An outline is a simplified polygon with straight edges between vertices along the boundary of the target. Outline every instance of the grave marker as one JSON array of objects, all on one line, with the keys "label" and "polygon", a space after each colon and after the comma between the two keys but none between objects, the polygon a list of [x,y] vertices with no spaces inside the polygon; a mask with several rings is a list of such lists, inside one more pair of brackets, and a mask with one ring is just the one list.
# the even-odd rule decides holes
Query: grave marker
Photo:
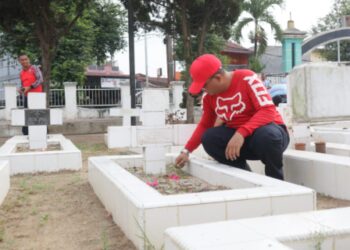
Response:
[{"label": "grave marker", "polygon": [[58,109],[46,109],[46,93],[28,93],[28,109],[16,109],[12,110],[11,126],[28,126],[29,148],[32,149],[47,149],[47,125],[62,125],[62,110]]}]

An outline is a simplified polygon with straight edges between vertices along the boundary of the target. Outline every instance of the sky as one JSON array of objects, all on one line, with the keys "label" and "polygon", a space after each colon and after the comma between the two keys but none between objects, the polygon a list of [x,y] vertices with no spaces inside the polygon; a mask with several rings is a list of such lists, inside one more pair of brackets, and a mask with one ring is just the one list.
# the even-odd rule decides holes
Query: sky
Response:
[{"label": "sky", "polygon": [[[333,4],[334,0],[285,0],[285,5],[281,8],[275,8],[271,11],[282,28],[282,29],[286,29],[290,14],[295,23],[295,27],[300,30],[309,32],[314,24],[315,26],[319,19],[323,17],[329,13]],[[157,76],[157,69],[162,67],[163,77],[167,77],[166,66],[166,49],[163,40],[163,35],[152,32],[147,34],[148,76]],[[145,74],[146,70],[145,55],[145,43],[144,34],[140,34],[135,37],[135,72]],[[128,46],[121,52],[117,52],[114,57],[114,58],[121,71],[127,74],[129,73],[129,61]],[[246,47],[251,47],[251,45],[247,38],[246,39],[242,39],[241,44]],[[269,37],[269,45],[279,45],[274,40],[272,34]],[[247,37],[247,33],[249,32],[249,28],[243,31],[243,37]]]}]

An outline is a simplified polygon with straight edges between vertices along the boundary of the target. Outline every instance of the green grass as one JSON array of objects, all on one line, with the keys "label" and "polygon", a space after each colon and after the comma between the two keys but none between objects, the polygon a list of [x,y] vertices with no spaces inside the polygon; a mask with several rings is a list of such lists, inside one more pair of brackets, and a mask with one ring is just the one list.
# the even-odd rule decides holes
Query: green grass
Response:
[{"label": "green grass", "polygon": [[40,224],[41,226],[45,225],[48,221],[49,219],[49,215],[48,214],[44,214],[40,216]]},{"label": "green grass", "polygon": [[75,145],[81,150],[86,153],[87,152],[91,153],[94,152],[106,151],[109,149],[105,146],[106,145],[102,143],[92,144],[93,145],[87,144],[79,144],[79,143]]},{"label": "green grass", "polygon": [[104,250],[108,250],[110,249],[109,244],[108,237],[106,231],[107,230],[103,230],[101,238],[103,239],[101,239],[102,241],[102,246],[103,244],[102,249]]},{"label": "green grass", "polygon": [[5,238],[5,229],[2,225],[0,228],[0,242],[4,242]]}]

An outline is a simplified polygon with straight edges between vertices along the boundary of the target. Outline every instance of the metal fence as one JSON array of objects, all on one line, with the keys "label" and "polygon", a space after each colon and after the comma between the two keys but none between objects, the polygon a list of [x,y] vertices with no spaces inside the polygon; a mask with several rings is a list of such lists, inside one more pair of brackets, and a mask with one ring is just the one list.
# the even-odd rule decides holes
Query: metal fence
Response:
[{"label": "metal fence", "polygon": [[97,107],[99,108],[106,107],[121,106],[121,92],[119,88],[115,89],[90,88],[78,87],[77,90],[77,106],[82,107]]},{"label": "metal fence", "polygon": [[136,107],[141,108],[142,108],[142,93],[143,89],[141,88],[136,88],[135,91],[135,102]]},{"label": "metal fence", "polygon": [[16,97],[16,101],[18,109],[19,108],[24,108],[25,104],[24,106],[25,98],[24,94],[18,94]]},{"label": "metal fence", "polygon": [[[50,90],[49,107],[52,108],[58,108],[63,107],[65,106],[65,102],[64,89],[52,89]],[[24,108],[25,97],[24,94],[18,94],[16,98],[17,106],[19,108]]]},{"label": "metal fence", "polygon": [[65,106],[65,96],[64,89],[50,89],[50,97],[49,99],[50,107],[54,108],[63,107]]},{"label": "metal fence", "polygon": [[267,74],[266,77],[269,81],[270,79],[271,85],[283,83],[287,82],[286,81],[286,77],[288,76],[284,73],[279,73],[281,74]]},{"label": "metal fence", "polygon": [[5,108],[5,96],[4,89],[3,87],[2,89],[0,85],[0,110],[1,109]]}]

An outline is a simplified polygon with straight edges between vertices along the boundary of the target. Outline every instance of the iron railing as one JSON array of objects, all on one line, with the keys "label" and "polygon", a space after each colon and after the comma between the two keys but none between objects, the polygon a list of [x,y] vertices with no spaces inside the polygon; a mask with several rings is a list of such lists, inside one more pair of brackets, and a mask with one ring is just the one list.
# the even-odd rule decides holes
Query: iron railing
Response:
[{"label": "iron railing", "polygon": [[50,107],[55,108],[64,107],[65,105],[65,96],[64,89],[50,89],[50,97],[49,99]]},{"label": "iron railing", "polygon": [[20,108],[24,108],[24,104],[25,98],[24,94],[20,93],[18,93],[17,97],[16,95],[16,99],[17,107]]},{"label": "iron railing", "polygon": [[141,88],[136,88],[135,91],[135,104],[137,108],[142,108],[142,93],[143,89]]},{"label": "iron railing", "polygon": [[282,74],[267,74],[266,77],[271,82],[271,86],[275,84],[285,83],[286,81],[286,77],[287,77],[285,73],[280,73]]},{"label": "iron railing", "polygon": [[121,106],[121,92],[119,88],[114,89],[110,89],[92,88],[78,87],[77,90],[77,106],[82,107],[106,107]]},{"label": "iron railing", "polygon": [[[65,102],[64,89],[50,89],[49,107],[52,108],[60,108],[65,106]],[[19,93],[16,98],[17,106],[19,108],[24,108],[24,100],[25,102],[24,94],[20,93]]]},{"label": "iron railing", "polygon": [[1,88],[0,86],[0,109],[6,108],[5,107],[5,93],[4,88]]}]

